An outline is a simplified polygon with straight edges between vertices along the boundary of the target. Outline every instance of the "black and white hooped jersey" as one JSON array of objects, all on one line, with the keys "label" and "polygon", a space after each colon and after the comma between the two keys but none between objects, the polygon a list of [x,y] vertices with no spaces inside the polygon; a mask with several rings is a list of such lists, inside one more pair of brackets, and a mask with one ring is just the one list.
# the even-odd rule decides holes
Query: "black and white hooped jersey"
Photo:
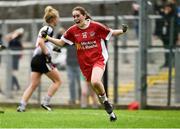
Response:
[{"label": "black and white hooped jersey", "polygon": [[[38,38],[41,37],[42,37],[41,32],[43,31],[47,31],[48,36],[52,37],[53,35],[54,30],[53,29],[51,26],[45,25],[47,26],[43,26],[40,30],[38,34]],[[45,41],[45,45],[47,48],[50,54],[52,54],[53,49],[55,45],[48,41]],[[37,41],[36,43],[36,47],[34,51],[33,56],[37,55],[38,54],[42,54],[42,51]]]}]

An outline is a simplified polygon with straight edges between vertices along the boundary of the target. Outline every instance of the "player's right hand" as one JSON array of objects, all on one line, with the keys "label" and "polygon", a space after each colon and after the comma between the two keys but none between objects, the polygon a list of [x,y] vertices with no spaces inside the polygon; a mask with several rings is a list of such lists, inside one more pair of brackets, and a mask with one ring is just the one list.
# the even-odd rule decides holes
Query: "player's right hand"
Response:
[{"label": "player's right hand", "polygon": [[47,36],[47,31],[41,31],[41,35],[43,39],[44,37],[46,39],[48,35]]},{"label": "player's right hand", "polygon": [[45,57],[46,64],[47,63],[51,63],[52,62],[51,59],[51,55],[50,54],[46,54]]}]

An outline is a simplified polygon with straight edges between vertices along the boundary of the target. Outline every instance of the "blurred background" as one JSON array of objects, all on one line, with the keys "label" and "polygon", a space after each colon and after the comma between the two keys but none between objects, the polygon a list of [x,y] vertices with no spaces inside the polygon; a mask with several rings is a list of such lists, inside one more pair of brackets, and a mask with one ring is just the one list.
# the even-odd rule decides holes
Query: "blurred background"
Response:
[{"label": "blurred background", "polygon": [[[4,1],[0,0],[0,42],[10,49],[0,51],[0,56],[1,60],[0,65],[0,104],[15,104],[19,103],[21,96],[29,83],[30,71],[30,63],[32,55],[39,29],[43,26],[43,19],[44,9],[47,5],[51,5],[59,11],[61,17],[58,25],[55,29],[55,38],[62,27],[65,30],[73,24],[73,20],[71,12],[74,7],[78,5],[85,7],[91,15],[93,19],[107,25],[112,28],[121,28],[121,24],[128,24],[129,28],[127,33],[117,38],[111,38],[111,41],[106,44],[109,52],[109,59],[103,81],[108,95],[111,102],[118,106],[128,106],[134,102],[145,102],[145,107],[175,107],[180,108],[180,62],[179,58],[180,54],[179,46],[180,42],[180,0],[145,0],[146,7],[143,7],[142,0],[57,0],[16,0],[12,1],[8,0]],[[63,82],[61,87],[52,99],[52,104],[57,105],[81,105],[80,99],[82,95],[81,91],[86,85],[81,77],[80,84],[77,84],[75,90],[75,102],[71,103],[69,81],[67,74],[66,66],[67,48],[64,47],[61,54],[58,55],[58,59],[56,61]],[[31,98],[29,104],[39,104],[43,96],[46,92],[50,82],[44,75],[40,86],[36,91]],[[140,12],[141,8],[145,8],[146,10],[146,30],[144,34],[142,32],[145,28],[143,28],[141,19],[143,19],[143,12]],[[140,61],[144,54],[139,54],[144,43],[147,45],[147,54],[146,58]],[[87,95],[87,107],[93,107],[93,101],[91,97]],[[139,67],[143,61],[145,68]],[[142,43],[144,36],[146,41],[147,42]],[[145,83],[145,87],[142,87],[142,83]],[[18,40],[12,43],[14,39]],[[142,74],[143,68],[145,73]]]}]

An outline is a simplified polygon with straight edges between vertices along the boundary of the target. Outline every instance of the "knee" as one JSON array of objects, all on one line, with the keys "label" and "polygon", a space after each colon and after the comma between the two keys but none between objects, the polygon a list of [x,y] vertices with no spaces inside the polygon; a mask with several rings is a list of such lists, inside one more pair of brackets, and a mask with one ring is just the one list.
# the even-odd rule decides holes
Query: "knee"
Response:
[{"label": "knee", "polygon": [[93,87],[97,87],[97,86],[101,85],[101,81],[96,79],[92,79],[94,80],[91,80],[91,83]]},{"label": "knee", "polygon": [[83,91],[82,90],[81,95],[82,97],[86,97],[87,96],[87,92]]}]

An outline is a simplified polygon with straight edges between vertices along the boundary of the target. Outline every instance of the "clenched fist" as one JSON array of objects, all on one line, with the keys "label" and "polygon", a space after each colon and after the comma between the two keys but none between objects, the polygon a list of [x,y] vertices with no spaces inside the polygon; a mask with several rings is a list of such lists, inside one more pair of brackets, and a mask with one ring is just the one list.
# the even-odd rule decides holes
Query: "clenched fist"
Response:
[{"label": "clenched fist", "polygon": [[47,31],[41,31],[41,36],[46,39],[47,35]]},{"label": "clenched fist", "polygon": [[124,34],[127,30],[128,28],[128,25],[126,24],[122,24],[122,29]]},{"label": "clenched fist", "polygon": [[46,56],[45,54],[45,59],[46,63],[51,63],[52,61],[51,60],[51,56],[52,55],[48,54]]}]

